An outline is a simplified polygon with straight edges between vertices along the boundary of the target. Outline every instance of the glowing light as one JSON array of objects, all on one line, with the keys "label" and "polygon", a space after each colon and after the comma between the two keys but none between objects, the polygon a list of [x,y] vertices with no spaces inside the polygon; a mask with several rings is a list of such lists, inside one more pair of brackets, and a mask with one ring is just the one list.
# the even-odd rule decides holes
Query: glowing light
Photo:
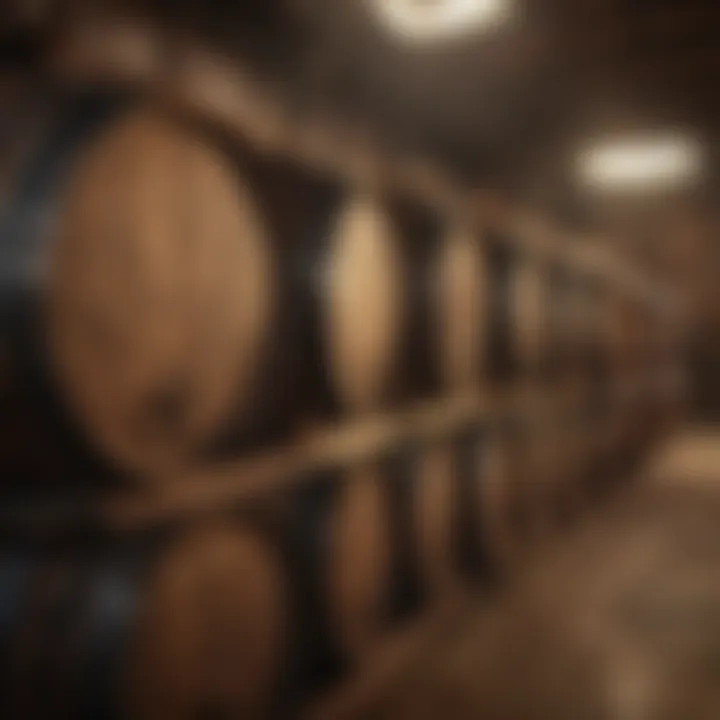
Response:
[{"label": "glowing light", "polygon": [[584,182],[591,187],[618,189],[649,188],[655,189],[660,186],[674,186],[687,183],[697,178],[702,173],[703,157],[700,145],[695,139],[676,134],[667,134],[608,142],[590,149],[580,156],[580,173]]},{"label": "glowing light", "polygon": [[395,34],[405,39],[413,41],[432,41],[461,35],[474,30],[491,28],[504,22],[509,15],[511,0],[369,0],[375,13],[387,28]]}]

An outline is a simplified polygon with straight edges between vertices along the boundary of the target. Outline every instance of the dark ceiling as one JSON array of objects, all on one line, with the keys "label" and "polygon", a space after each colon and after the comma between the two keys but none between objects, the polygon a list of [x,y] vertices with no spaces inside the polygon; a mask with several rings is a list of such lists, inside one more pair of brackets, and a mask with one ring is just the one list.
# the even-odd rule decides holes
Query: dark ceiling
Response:
[{"label": "dark ceiling", "polygon": [[[713,169],[717,167],[717,140],[720,133],[720,2],[713,0],[515,0],[514,21],[487,34],[477,33],[440,46],[420,47],[401,44],[376,23],[364,0],[113,0],[111,4],[153,14],[167,26],[195,33],[227,51],[251,57],[261,70],[281,81],[298,106],[342,115],[370,125],[396,148],[433,154],[458,174],[476,183],[504,187],[531,201],[550,204],[572,215],[586,211],[572,176],[572,153],[592,136],[630,129],[648,129],[680,126],[700,135],[706,145]],[[97,7],[99,0],[47,0],[44,5],[75,12],[84,4]],[[714,193],[717,170],[705,189]],[[17,7],[34,4],[16,0]]]},{"label": "dark ceiling", "polygon": [[679,127],[701,135],[713,156],[720,123],[720,4],[709,0],[573,0],[517,1],[518,10],[514,24],[493,34],[471,36],[440,50],[400,47],[367,17],[362,0],[304,0],[307,66],[313,70],[305,79],[311,96],[323,99],[377,123],[398,142],[433,151],[478,182],[499,182],[542,201],[556,195],[572,205],[573,187],[570,164],[574,150],[587,138],[622,130]]}]

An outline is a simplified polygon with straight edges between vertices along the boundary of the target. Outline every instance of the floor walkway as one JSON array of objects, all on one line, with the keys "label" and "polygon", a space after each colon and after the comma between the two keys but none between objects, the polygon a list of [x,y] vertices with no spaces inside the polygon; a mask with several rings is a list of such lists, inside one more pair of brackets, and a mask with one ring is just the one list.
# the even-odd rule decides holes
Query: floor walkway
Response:
[{"label": "floor walkway", "polygon": [[645,479],[635,490],[617,499],[561,547],[552,550],[489,607],[478,608],[455,636],[449,638],[382,698],[367,716],[380,720],[405,718],[455,720],[690,720],[720,720],[720,431],[697,429],[667,444],[649,463]]}]

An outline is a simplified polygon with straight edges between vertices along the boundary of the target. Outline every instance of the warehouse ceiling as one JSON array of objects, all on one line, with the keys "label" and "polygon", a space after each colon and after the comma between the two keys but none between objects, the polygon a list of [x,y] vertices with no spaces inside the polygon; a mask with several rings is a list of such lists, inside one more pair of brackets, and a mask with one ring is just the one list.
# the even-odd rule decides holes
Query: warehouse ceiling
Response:
[{"label": "warehouse ceiling", "polygon": [[[674,129],[693,135],[702,143],[710,170],[705,192],[711,195],[717,183],[717,140],[720,127],[718,84],[720,77],[720,4],[713,0],[506,0],[513,6],[508,21],[489,30],[480,28],[439,44],[415,44],[403,41],[383,27],[372,10],[372,0],[175,0],[114,0],[110,4],[152,14],[168,27],[194,32],[228,53],[241,53],[268,74],[281,79],[292,99],[306,108],[337,114],[368,125],[397,149],[430,154],[472,183],[509,189],[527,201],[547,205],[577,218],[590,219],[593,200],[583,197],[572,166],[581,147],[595,138],[635,131]],[[45,6],[57,14],[82,11],[83,0],[16,0],[17,7],[30,8],[32,18]]]},{"label": "warehouse ceiling", "polygon": [[364,0],[305,0],[307,77],[310,94],[367,117],[401,142],[429,149],[477,182],[505,185],[532,200],[560,205],[571,214],[584,214],[585,207],[575,183],[572,163],[581,145],[597,136],[670,128],[699,137],[707,150],[712,177],[720,118],[717,87],[720,76],[720,5],[712,0],[551,0],[528,2],[516,0],[513,21],[491,32],[470,34],[453,43],[431,47],[406,45],[384,32],[369,15]]}]

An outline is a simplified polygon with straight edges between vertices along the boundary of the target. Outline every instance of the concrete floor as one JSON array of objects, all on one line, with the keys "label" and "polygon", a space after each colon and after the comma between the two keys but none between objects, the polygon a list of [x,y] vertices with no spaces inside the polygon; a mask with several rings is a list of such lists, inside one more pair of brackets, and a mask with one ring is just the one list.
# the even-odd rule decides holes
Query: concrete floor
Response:
[{"label": "concrete floor", "polygon": [[486,720],[699,720],[720,719],[720,430],[694,430],[668,444],[650,462],[643,482],[612,502],[573,535],[544,554],[486,607],[477,607],[459,632],[443,641],[380,699],[367,716],[379,720],[406,718],[456,720],[479,718]]}]

